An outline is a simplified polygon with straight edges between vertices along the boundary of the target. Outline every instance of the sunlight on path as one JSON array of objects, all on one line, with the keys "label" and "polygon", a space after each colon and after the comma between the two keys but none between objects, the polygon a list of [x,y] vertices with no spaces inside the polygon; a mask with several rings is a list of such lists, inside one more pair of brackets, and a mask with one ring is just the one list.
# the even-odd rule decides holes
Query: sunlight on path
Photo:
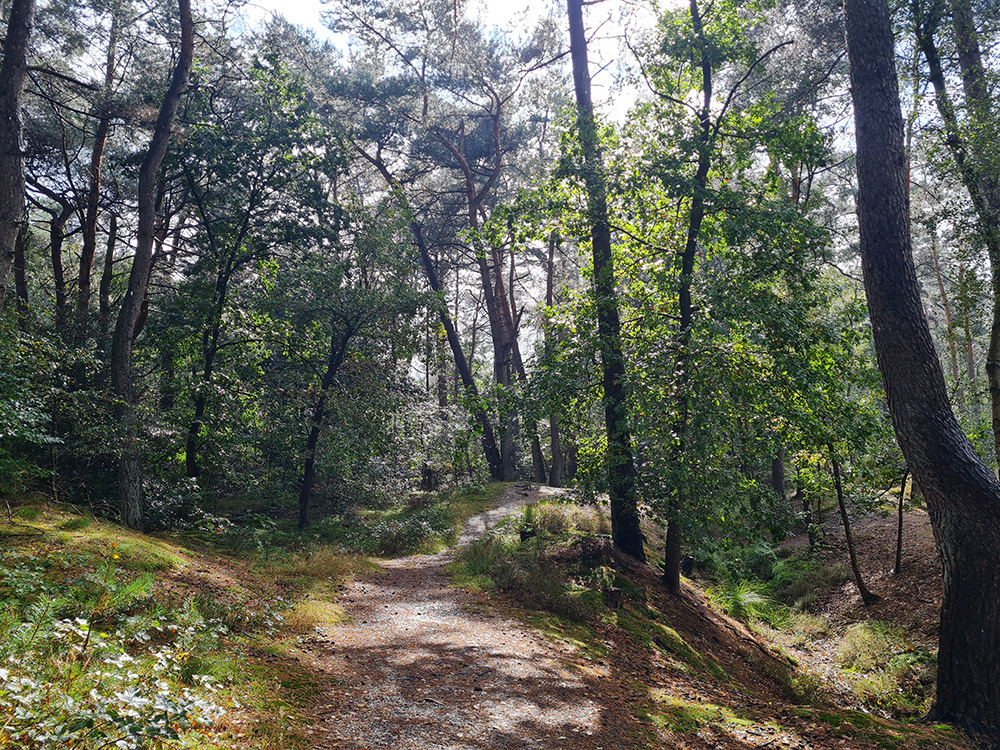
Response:
[{"label": "sunlight on path", "polygon": [[[334,679],[319,708],[321,722],[314,728],[315,750],[375,748],[412,749],[448,748],[461,749],[532,747],[618,748],[614,717],[594,674],[575,668],[572,652],[548,641],[518,621],[476,610],[474,597],[450,587],[444,569],[451,552],[384,561],[379,576],[349,583],[341,601],[354,622],[321,628],[322,637],[312,644],[312,658]],[[469,520],[460,541],[466,544],[526,501],[538,499],[538,490],[513,487],[498,508]]]}]

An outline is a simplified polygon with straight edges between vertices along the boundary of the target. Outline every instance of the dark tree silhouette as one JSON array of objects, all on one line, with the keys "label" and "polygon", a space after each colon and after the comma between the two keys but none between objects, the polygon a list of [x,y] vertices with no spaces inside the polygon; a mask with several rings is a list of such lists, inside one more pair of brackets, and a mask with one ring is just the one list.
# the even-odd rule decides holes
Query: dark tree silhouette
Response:
[{"label": "dark tree silhouette", "polygon": [[944,595],[941,614],[937,692],[930,719],[957,723],[967,729],[983,748],[1000,749],[1000,514],[1000,483],[976,454],[951,411],[942,372],[923,310],[911,252],[906,165],[890,13],[887,0],[845,0],[847,42],[856,125],[860,238],[866,291],[878,360],[899,445],[925,497],[943,568]]}]

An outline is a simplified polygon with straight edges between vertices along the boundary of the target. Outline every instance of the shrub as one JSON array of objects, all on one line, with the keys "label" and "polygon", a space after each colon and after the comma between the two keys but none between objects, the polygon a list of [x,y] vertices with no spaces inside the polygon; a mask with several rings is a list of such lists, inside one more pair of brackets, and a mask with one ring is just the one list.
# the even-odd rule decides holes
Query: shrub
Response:
[{"label": "shrub", "polygon": [[495,588],[508,594],[530,608],[543,610],[572,619],[584,619],[590,610],[585,603],[571,596],[568,581],[555,563],[547,556],[544,541],[539,538],[530,538],[521,543],[511,534],[496,530],[460,550],[449,569],[459,583],[476,588]]},{"label": "shrub", "polygon": [[[217,625],[198,619],[145,629],[124,628],[120,631],[98,632],[85,618],[53,619],[53,613],[61,606],[59,600],[41,599],[27,609],[26,618],[6,633],[0,658],[0,714],[3,718],[0,743],[29,749],[68,746],[82,749],[110,747],[137,750],[179,738],[180,733],[214,721],[222,713],[208,698],[212,688],[210,680],[184,670],[194,650],[222,635]],[[166,644],[144,647],[165,638]],[[196,688],[182,686],[183,679]]]},{"label": "shrub", "polygon": [[898,630],[884,623],[873,621],[854,623],[847,628],[838,648],[838,659],[845,669],[860,672],[870,671],[887,664],[894,654],[904,649],[903,639]]}]

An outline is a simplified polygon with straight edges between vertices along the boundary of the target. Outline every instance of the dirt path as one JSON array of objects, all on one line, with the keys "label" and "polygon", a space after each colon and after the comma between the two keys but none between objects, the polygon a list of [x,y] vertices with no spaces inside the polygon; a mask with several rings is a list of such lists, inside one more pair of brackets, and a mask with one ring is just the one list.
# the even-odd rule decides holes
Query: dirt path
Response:
[{"label": "dirt path", "polygon": [[[419,555],[382,562],[382,573],[350,583],[340,600],[353,620],[346,624],[325,626],[308,647],[314,665],[332,678],[313,710],[317,720],[313,730],[315,750],[354,750],[382,748],[397,750],[475,750],[523,747],[599,749],[640,747],[633,719],[620,703],[629,692],[600,665],[576,657],[570,649],[555,644],[520,622],[483,608],[475,596],[449,586],[444,567],[453,556],[451,551],[435,555]],[[535,501],[546,488],[511,489],[496,509],[469,520],[459,543],[467,544],[521,504]]]}]

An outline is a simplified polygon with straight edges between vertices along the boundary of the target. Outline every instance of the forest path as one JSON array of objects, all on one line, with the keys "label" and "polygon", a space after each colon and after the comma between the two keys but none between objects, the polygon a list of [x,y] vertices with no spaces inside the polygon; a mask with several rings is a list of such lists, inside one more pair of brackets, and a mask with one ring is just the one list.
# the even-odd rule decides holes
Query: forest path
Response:
[{"label": "forest path", "polygon": [[[312,665],[330,678],[314,707],[313,750],[439,750],[487,750],[518,747],[600,749],[641,747],[636,721],[623,703],[631,691],[604,665],[577,655],[572,648],[555,643],[523,623],[483,606],[480,597],[449,586],[445,566],[453,557],[454,549],[435,555],[416,555],[381,562],[381,573],[348,583],[340,601],[352,619],[347,623],[322,625],[306,646]],[[478,538],[504,516],[554,490],[523,485],[511,487],[495,509],[469,519],[461,535],[459,546]]]}]

